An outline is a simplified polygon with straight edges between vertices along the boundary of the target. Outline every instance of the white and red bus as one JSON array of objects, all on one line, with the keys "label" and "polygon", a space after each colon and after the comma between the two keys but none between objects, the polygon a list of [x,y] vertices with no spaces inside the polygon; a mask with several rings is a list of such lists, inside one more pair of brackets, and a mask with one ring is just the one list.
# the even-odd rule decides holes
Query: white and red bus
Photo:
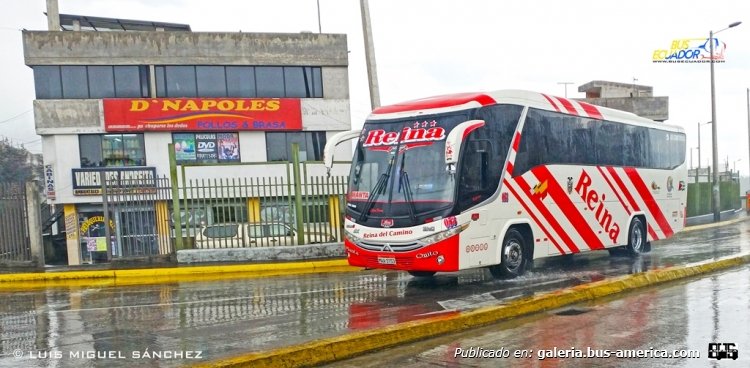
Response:
[{"label": "white and red bus", "polygon": [[685,134],[682,128],[653,121],[622,111],[596,106],[583,102],[527,91],[507,90],[488,93],[468,93],[433,97],[376,108],[367,119],[361,131],[339,133],[326,145],[325,163],[330,168],[334,146],[347,139],[358,138],[351,167],[345,219],[345,248],[351,266],[405,270],[416,276],[431,276],[436,272],[448,272],[487,266],[495,277],[512,277],[522,274],[532,259],[604,249],[623,248],[635,256],[650,250],[650,241],[668,238],[685,226],[686,208]]}]

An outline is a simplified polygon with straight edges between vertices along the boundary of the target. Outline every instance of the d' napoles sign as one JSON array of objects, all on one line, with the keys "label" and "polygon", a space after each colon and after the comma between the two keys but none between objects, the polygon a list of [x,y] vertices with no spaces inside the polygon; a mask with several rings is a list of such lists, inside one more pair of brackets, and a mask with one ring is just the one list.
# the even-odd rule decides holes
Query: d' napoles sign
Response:
[{"label": "d' napoles sign", "polygon": [[163,98],[161,99],[104,99],[103,103],[105,130],[109,132],[180,131],[271,131],[275,131],[302,130],[301,103],[299,99],[282,98],[278,99],[253,98]]}]

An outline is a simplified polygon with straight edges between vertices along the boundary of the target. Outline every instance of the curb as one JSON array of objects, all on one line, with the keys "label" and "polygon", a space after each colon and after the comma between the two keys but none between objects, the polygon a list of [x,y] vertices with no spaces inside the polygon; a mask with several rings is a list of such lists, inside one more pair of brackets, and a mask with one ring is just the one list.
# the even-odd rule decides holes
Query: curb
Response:
[{"label": "curb", "polygon": [[104,285],[108,284],[125,285],[180,281],[201,281],[255,276],[259,277],[322,272],[343,272],[360,270],[361,268],[349,266],[347,259],[263,264],[201,266],[166,268],[111,270],[83,271],[72,271],[37,273],[0,274],[0,289],[33,287],[37,286],[64,285],[69,282],[85,280]]},{"label": "curb", "polygon": [[722,222],[705,224],[701,225],[697,225],[686,227],[679,232],[688,232],[707,229],[717,227],[734,224],[740,222],[750,219],[750,216],[740,215],[740,217],[735,219],[727,220]]},{"label": "curb", "polygon": [[466,312],[455,312],[417,321],[407,322],[363,332],[358,332],[278,349],[245,354],[234,357],[196,365],[193,367],[305,367],[328,363],[401,344],[478,327],[524,315],[555,309],[572,304],[588,301],[623,292],[726,269],[750,263],[750,253],[739,256],[701,263],[657,270],[600,281],[513,301],[505,305],[485,307]]}]

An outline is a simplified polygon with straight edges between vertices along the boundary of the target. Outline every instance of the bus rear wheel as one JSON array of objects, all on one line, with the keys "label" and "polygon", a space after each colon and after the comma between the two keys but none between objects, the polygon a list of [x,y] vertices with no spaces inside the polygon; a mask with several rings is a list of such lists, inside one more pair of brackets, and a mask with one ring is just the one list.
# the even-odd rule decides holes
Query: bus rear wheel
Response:
[{"label": "bus rear wheel", "polygon": [[638,256],[647,252],[647,248],[646,233],[645,226],[642,220],[638,217],[634,217],[631,223],[630,227],[628,231],[628,244],[626,248],[629,255],[632,256]]},{"label": "bus rear wheel", "polygon": [[408,271],[411,276],[421,278],[428,278],[432,277],[437,273],[434,271]]},{"label": "bus rear wheel", "polygon": [[531,254],[527,250],[523,235],[516,229],[510,229],[506,234],[502,244],[501,255],[501,263],[498,265],[490,266],[489,270],[493,277],[498,278],[513,278],[522,275],[526,268],[528,262],[527,255]]}]

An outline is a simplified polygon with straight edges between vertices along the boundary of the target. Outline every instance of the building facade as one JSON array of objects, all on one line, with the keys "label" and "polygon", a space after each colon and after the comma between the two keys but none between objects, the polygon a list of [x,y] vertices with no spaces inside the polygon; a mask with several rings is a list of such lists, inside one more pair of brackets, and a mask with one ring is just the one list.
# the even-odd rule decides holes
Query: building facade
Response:
[{"label": "building facade", "polygon": [[595,80],[582,85],[578,87],[578,92],[584,92],[587,96],[580,100],[597,105],[634,113],[635,114],[649,119],[661,122],[666,121],[669,117],[669,100],[667,96],[653,96],[653,87],[649,86],[607,81]]},{"label": "building facade", "polygon": [[[59,15],[59,23],[52,19],[48,31],[22,31],[25,64],[33,69],[36,97],[33,105],[37,135],[42,135],[47,197],[51,204],[64,207],[67,236],[68,263],[72,265],[94,260],[95,254],[105,249],[101,180],[164,177],[170,174],[170,144],[174,144],[176,163],[187,166],[190,179],[251,178],[285,175],[285,167],[274,163],[291,160],[291,143],[299,143],[301,161],[320,161],[327,137],[350,128],[347,38],[342,34],[311,34],[192,32],[188,25],[69,15]],[[159,224],[168,221],[158,210],[147,209],[137,216],[138,233],[159,232]],[[131,217],[116,214],[109,220],[113,236],[124,237]],[[344,159],[351,157],[350,149],[342,146],[336,156]],[[311,173],[324,173],[321,167],[311,167]],[[168,207],[170,202],[165,200],[156,207]],[[250,208],[243,213],[256,213],[257,209]],[[342,166],[336,169],[342,173],[349,168]],[[48,11],[50,17],[58,16],[55,11]]]}]

